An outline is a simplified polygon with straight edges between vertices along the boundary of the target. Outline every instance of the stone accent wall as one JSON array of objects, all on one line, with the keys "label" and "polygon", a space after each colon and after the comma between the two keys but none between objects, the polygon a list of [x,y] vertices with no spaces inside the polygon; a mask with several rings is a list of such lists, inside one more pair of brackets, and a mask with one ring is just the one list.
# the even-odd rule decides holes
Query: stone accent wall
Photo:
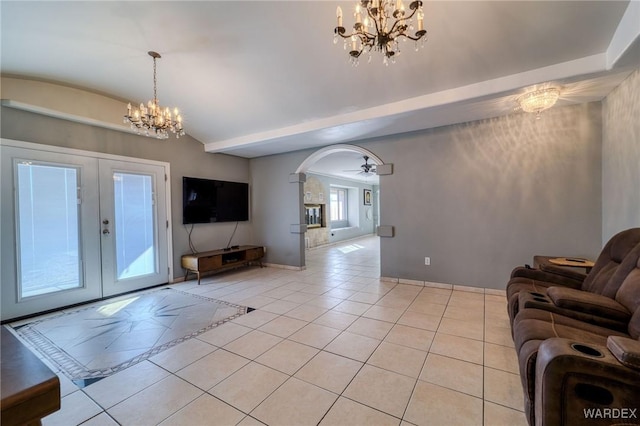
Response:
[{"label": "stone accent wall", "polygon": [[329,243],[329,228],[325,225],[329,222],[328,211],[326,207],[329,195],[329,189],[318,179],[312,176],[307,176],[307,180],[304,184],[303,194],[304,203],[309,204],[324,205],[324,227],[318,228],[312,228],[308,229],[305,235],[305,244],[308,249]]}]

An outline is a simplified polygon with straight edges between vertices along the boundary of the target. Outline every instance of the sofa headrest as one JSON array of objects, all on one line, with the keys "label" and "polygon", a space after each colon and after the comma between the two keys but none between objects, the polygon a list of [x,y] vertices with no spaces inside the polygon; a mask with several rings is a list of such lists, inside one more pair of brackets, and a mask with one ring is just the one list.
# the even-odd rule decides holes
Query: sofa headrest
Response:
[{"label": "sofa headrest", "polygon": [[[618,290],[624,278],[631,268],[635,266],[635,260],[631,264],[627,264],[627,269],[621,273],[618,271],[619,267],[627,257],[640,243],[640,228],[633,228],[620,232],[612,237],[605,246],[598,257],[592,270],[588,275],[582,285],[583,290],[607,296],[613,298]],[[640,256],[639,252],[636,256]]]},{"label": "sofa headrest", "polygon": [[626,256],[634,247],[640,243],[640,228],[633,228],[620,232],[610,239],[609,258],[616,263],[621,263]]}]

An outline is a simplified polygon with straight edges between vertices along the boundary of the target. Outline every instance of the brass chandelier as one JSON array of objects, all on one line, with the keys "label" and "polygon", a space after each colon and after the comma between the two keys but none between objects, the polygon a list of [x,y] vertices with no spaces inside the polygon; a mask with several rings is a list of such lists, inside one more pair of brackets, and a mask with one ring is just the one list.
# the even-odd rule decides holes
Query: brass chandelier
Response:
[{"label": "brass chandelier", "polygon": [[152,100],[148,101],[147,107],[142,102],[138,108],[132,108],[131,102],[127,106],[127,113],[124,117],[124,122],[130,124],[132,129],[136,130],[138,134],[144,133],[147,136],[152,135],[159,139],[167,139],[169,131],[175,134],[177,139],[185,134],[182,122],[182,117],[177,108],[174,108],[173,115],[169,107],[163,109],[159,104],[157,93],[156,60],[162,57],[160,54],[150,50],[148,53],[153,59],[153,83],[154,95]]},{"label": "brass chandelier", "polygon": [[[354,14],[356,22],[353,26],[353,32],[347,34],[343,22],[342,8],[338,7],[336,12],[337,18],[337,25],[334,30],[334,43],[337,43],[338,36],[343,38],[345,50],[350,49],[349,53],[352,64],[357,65],[361,54],[366,50],[369,54],[369,62],[371,59],[371,51],[375,50],[383,53],[383,61],[385,65],[395,62],[395,58],[400,52],[399,41],[408,39],[416,42],[416,51],[424,44],[426,32],[424,28],[424,21],[423,2],[419,0],[412,1],[409,6],[410,12],[407,14],[402,0],[358,0]],[[417,19],[417,28],[414,28],[412,19],[415,15]],[[417,43],[422,39],[421,44]]]}]

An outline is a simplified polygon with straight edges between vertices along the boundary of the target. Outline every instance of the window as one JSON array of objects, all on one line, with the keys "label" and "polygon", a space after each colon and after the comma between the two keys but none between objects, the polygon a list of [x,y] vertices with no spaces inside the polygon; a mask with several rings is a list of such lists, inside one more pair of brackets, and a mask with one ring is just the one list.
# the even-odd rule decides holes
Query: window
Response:
[{"label": "window", "polygon": [[335,187],[330,189],[330,206],[331,220],[333,227],[344,227],[348,226],[348,212],[347,208],[348,202],[348,190],[345,188],[339,188]]},{"label": "window", "polygon": [[157,272],[156,261],[155,226],[153,200],[153,177],[149,175],[119,172],[113,172],[115,212],[115,235],[117,275],[119,280],[153,274]]},{"label": "window", "polygon": [[20,298],[24,298],[83,286],[81,270],[81,250],[79,236],[80,223],[78,195],[79,181],[79,172],[75,167],[71,167],[43,164],[34,164],[25,161],[17,163],[17,202],[19,274]]}]

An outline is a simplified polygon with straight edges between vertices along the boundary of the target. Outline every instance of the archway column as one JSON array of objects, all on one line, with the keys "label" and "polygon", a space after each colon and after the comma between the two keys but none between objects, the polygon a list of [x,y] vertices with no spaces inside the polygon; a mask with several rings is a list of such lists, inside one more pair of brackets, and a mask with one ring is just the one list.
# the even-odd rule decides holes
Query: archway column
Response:
[{"label": "archway column", "polygon": [[299,213],[298,219],[298,223],[290,225],[290,233],[297,234],[304,234],[307,230],[307,225],[305,224],[303,205],[303,186],[306,181],[306,177],[305,173],[293,173],[289,175],[289,183],[298,185],[299,203],[301,207]]}]

